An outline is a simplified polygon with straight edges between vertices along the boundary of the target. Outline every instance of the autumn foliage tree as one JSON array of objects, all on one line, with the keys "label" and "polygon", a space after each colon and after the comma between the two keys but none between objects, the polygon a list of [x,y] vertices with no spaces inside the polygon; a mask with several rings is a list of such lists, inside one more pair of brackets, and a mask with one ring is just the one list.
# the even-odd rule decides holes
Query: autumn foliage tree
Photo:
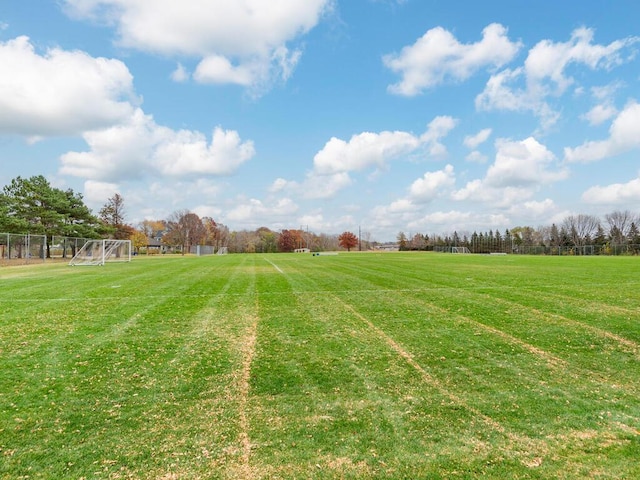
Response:
[{"label": "autumn foliage tree", "polygon": [[342,248],[348,249],[346,250],[349,251],[353,248],[358,245],[358,239],[354,233],[348,231],[344,231],[338,238],[339,244]]},{"label": "autumn foliage tree", "polygon": [[281,231],[281,233],[278,239],[278,250],[281,252],[292,252],[295,248],[295,241],[291,231],[286,229]]},{"label": "autumn foliage tree", "polygon": [[109,198],[106,203],[99,212],[100,219],[110,232],[113,238],[122,240],[129,239],[135,231],[133,227],[125,223],[125,218],[124,199],[119,193],[115,193],[113,197]]},{"label": "autumn foliage tree", "polygon": [[206,236],[206,229],[198,215],[187,210],[180,210],[173,213],[167,221],[167,233],[163,236],[163,241],[168,244],[173,246],[180,247],[183,255],[188,251],[192,245],[197,245]]}]

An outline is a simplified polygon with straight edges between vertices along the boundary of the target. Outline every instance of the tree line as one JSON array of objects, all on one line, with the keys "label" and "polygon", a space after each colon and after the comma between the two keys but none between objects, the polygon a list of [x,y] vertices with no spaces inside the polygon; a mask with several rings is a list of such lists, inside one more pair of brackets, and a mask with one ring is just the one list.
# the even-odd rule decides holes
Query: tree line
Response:
[{"label": "tree line", "polygon": [[[152,242],[184,254],[197,245],[208,245],[217,250],[225,246],[230,253],[258,253],[291,252],[301,248],[316,251],[350,250],[355,248],[367,251],[378,243],[371,241],[369,232],[358,236],[348,230],[339,235],[317,234],[301,228],[276,231],[263,227],[253,230],[230,231],[228,227],[209,217],[201,217],[187,210],[174,211],[167,219],[141,221],[136,227],[126,222],[125,199],[117,193],[110,197],[96,215],[85,205],[82,195],[70,189],[63,190],[52,186],[42,175],[28,178],[17,177],[3,187],[0,197],[0,232],[47,235],[46,256],[50,257],[51,239],[55,236],[69,237],[131,239],[135,250],[139,252],[149,248]],[[527,253],[526,248],[541,246],[550,249],[568,247],[579,249],[588,245],[604,247],[634,246],[633,252],[640,253],[640,215],[628,210],[618,210],[605,215],[604,220],[589,214],[569,215],[559,224],[538,227],[518,226],[501,232],[497,229],[483,232],[454,232],[448,235],[407,234],[399,232],[397,240],[399,250],[432,250],[440,248],[465,247],[476,253],[502,252],[507,253]]]},{"label": "tree line", "polygon": [[[125,199],[117,192],[106,202],[96,216],[85,204],[82,195],[70,189],[64,190],[52,186],[46,178],[40,175],[27,178],[17,177],[2,189],[0,196],[0,232],[16,234],[34,234],[47,236],[46,257],[50,258],[51,242],[54,236],[92,239],[107,238],[130,240],[136,252],[149,251],[150,247],[159,245],[184,254],[197,245],[208,245],[217,250],[225,246],[230,253],[258,253],[291,252],[297,249],[308,249],[312,251],[325,251],[343,248],[349,250],[362,245],[363,241],[350,232],[344,232],[340,235],[317,234],[301,229],[285,229],[278,232],[262,227],[255,230],[230,231],[229,228],[210,217],[201,217],[187,210],[177,210],[166,219],[145,220],[134,226],[126,222]],[[364,243],[367,249],[370,243],[367,234]]]},{"label": "tree line", "polygon": [[542,226],[535,228],[528,226],[520,226],[504,230],[503,234],[497,229],[483,232],[461,233],[456,231],[448,235],[427,235],[419,233],[407,236],[404,232],[400,232],[397,236],[399,250],[436,250],[440,248],[465,247],[474,253],[529,253],[532,247],[543,247],[551,251],[562,248],[573,248],[577,251],[583,250],[587,245],[606,248],[631,247],[628,251],[640,254],[640,215],[628,210],[618,210],[604,215],[604,222],[596,216],[587,214],[569,215],[558,225]]}]

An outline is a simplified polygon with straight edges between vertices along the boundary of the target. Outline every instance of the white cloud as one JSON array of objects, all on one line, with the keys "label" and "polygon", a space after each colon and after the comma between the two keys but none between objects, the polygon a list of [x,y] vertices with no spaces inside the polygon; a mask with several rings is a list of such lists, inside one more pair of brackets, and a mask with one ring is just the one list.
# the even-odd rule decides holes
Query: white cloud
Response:
[{"label": "white cloud", "polygon": [[351,178],[347,172],[342,172],[326,175],[318,175],[312,171],[308,173],[302,182],[290,181],[280,178],[277,179],[269,186],[268,191],[272,193],[286,192],[291,195],[295,195],[307,199],[327,199],[333,197],[340,191],[350,186],[353,182]]},{"label": "white cloud", "polygon": [[255,228],[267,224],[277,223],[282,221],[288,219],[298,211],[299,207],[289,198],[272,199],[266,203],[258,199],[252,198],[250,199],[237,199],[234,207],[229,210],[225,217],[227,221],[242,225],[248,228]]},{"label": "white cloud", "polygon": [[180,63],[179,62],[176,68],[173,72],[172,71],[171,78],[172,80],[179,83],[184,82],[186,82],[189,78],[189,74],[185,67]]},{"label": "white cloud", "polygon": [[386,211],[392,214],[412,213],[415,212],[416,208],[415,204],[410,199],[406,198],[401,198],[394,201],[387,207],[386,206]]},{"label": "white cloud", "polygon": [[481,164],[486,163],[488,159],[488,157],[480,152],[476,150],[470,152],[465,158],[466,161]]},{"label": "white cloud", "polygon": [[[476,97],[476,107],[480,110],[497,110],[530,111],[541,118],[544,129],[555,123],[560,116],[548,103],[549,97],[558,97],[565,93],[568,87],[575,83],[575,79],[566,74],[567,69],[572,65],[585,66],[593,70],[600,69],[610,69],[626,61],[623,55],[625,49],[638,41],[640,37],[630,37],[603,45],[593,43],[593,30],[586,28],[580,28],[573,31],[568,42],[553,42],[549,40],[540,41],[529,52],[524,66],[513,69],[506,69],[495,74],[490,78],[483,92]],[[514,85],[522,80],[520,87]]]},{"label": "white cloud", "polygon": [[467,229],[472,223],[475,215],[470,212],[464,212],[452,210],[447,212],[442,211],[434,212],[425,215],[420,218],[413,221],[408,224],[409,228],[415,231],[420,231],[426,233],[435,232],[439,233],[446,232],[451,232],[462,229]]},{"label": "white cloud", "polygon": [[296,183],[294,182],[290,182],[285,179],[281,178],[277,178],[276,180],[272,182],[271,186],[267,189],[271,193],[277,193],[284,190],[293,183],[294,184]]},{"label": "white cloud", "polygon": [[208,217],[212,218],[217,221],[223,213],[222,209],[218,207],[210,205],[198,205],[191,209],[192,212],[196,214],[201,218]]},{"label": "white cloud", "polygon": [[176,131],[156,124],[151,116],[144,114],[139,108],[126,124],[84,133],[83,137],[91,150],[84,152],[69,152],[61,156],[61,173],[104,182],[114,182],[134,179],[146,175],[162,174],[174,177],[186,177],[194,175],[229,175],[256,153],[251,141],[242,142],[237,132],[224,130],[218,127],[213,132],[210,143],[201,132],[185,130]]},{"label": "white cloud", "polygon": [[314,157],[314,170],[320,174],[329,174],[352,171],[357,171],[374,166],[381,168],[390,160],[412,152],[420,146],[420,140],[412,134],[400,131],[384,131],[380,133],[365,132],[355,135],[347,142],[333,136]]},{"label": "white cloud", "polygon": [[117,184],[105,182],[99,182],[90,180],[84,181],[84,194],[83,196],[85,201],[90,204],[103,204],[116,193],[119,193],[119,188]]},{"label": "white cloud", "polygon": [[433,157],[441,157],[446,155],[447,151],[445,146],[439,141],[448,135],[450,131],[454,129],[458,122],[457,120],[449,116],[436,116],[428,125],[428,127],[425,133],[421,135],[420,140],[423,143],[427,145],[429,155]]},{"label": "white cloud", "polygon": [[624,86],[624,82],[620,81],[615,81],[607,85],[591,87],[592,96],[596,99],[600,101],[610,101],[615,96],[616,92]]},{"label": "white cloud", "polygon": [[385,131],[378,133],[365,132],[352,136],[348,142],[335,137],[331,138],[319,152],[314,156],[314,171],[321,175],[343,172],[358,171],[371,167],[383,168],[390,161],[414,152],[422,146],[426,146],[428,153],[433,156],[440,156],[446,153],[446,148],[439,142],[456,124],[456,120],[447,116],[439,116],[430,122],[426,132],[419,137],[407,132],[399,131]]},{"label": "white cloud", "polygon": [[550,218],[558,214],[558,209],[555,203],[552,199],[547,198],[541,201],[532,200],[516,203],[511,206],[508,211],[510,215],[524,219],[526,222],[535,224],[536,222],[540,222],[544,223],[548,222]]},{"label": "white cloud", "polygon": [[612,105],[607,103],[595,106],[582,116],[582,118],[586,119],[591,125],[596,126],[601,124],[614,117],[618,112],[616,108]]},{"label": "white cloud", "polygon": [[352,184],[352,180],[347,172],[339,172],[329,175],[316,175],[312,173],[307,176],[301,187],[301,194],[304,198],[311,199],[325,199],[330,198],[340,191],[348,187]]},{"label": "white cloud", "polygon": [[369,213],[370,218],[367,222],[368,228],[374,230],[379,230],[388,231],[388,229],[398,225],[405,225],[416,220],[420,214],[420,209],[408,198],[400,198],[387,205],[380,205],[373,207]]},{"label": "white cloud", "polygon": [[476,179],[469,182],[461,189],[453,192],[452,199],[462,201],[468,200],[488,203],[498,207],[506,207],[531,197],[540,186],[565,179],[569,172],[565,169],[554,169],[552,164],[556,158],[548,149],[531,137],[522,141],[498,140],[496,144],[497,151],[494,163],[488,169],[484,179]]},{"label": "white cloud", "polygon": [[566,178],[569,173],[565,170],[549,170],[550,165],[555,159],[554,154],[533,138],[530,137],[522,141],[515,141],[501,140],[497,142],[497,152],[494,164],[488,169],[485,181],[487,185],[494,187],[539,185],[557,181]]},{"label": "white cloud", "polygon": [[276,78],[287,79],[300,56],[300,50],[289,51],[287,43],[294,41],[312,29],[319,22],[321,17],[332,5],[332,0],[280,0],[276,2],[267,2],[244,0],[229,1],[223,0],[156,0],[152,2],[145,0],[64,0],[67,12],[74,18],[103,21],[116,27],[118,36],[117,43],[124,47],[171,57],[200,58],[194,74],[196,81],[218,83],[232,83],[248,86],[262,85]]},{"label": "white cloud", "polygon": [[636,178],[626,183],[617,183],[606,186],[596,186],[592,187],[583,193],[582,200],[591,204],[618,205],[624,205],[628,206],[631,204],[640,205],[640,178]]},{"label": "white cloud", "polygon": [[230,83],[245,86],[250,86],[251,84],[259,74],[261,63],[233,65],[230,60],[221,55],[210,55],[201,61],[198,65],[193,76],[195,80],[201,83],[216,83],[221,84]]},{"label": "white cloud", "polygon": [[123,121],[131,115],[134,109],[132,103],[135,99],[132,74],[120,60],[92,57],[81,51],[65,51],[58,48],[50,49],[42,55],[38,54],[28,38],[23,36],[4,42],[0,42],[0,62],[3,72],[0,76],[0,132],[32,136],[73,135],[84,131],[108,126]]},{"label": "white cloud", "polygon": [[609,130],[609,138],[601,141],[589,141],[575,148],[564,148],[565,160],[569,162],[580,162],[587,163],[618,155],[634,149],[640,148],[640,104],[635,102],[631,102],[619,113],[613,122]]},{"label": "white cloud", "polygon": [[448,31],[441,27],[430,29],[412,45],[404,47],[399,54],[384,55],[383,60],[386,67],[402,76],[402,81],[389,86],[388,90],[392,93],[408,96],[414,96],[426,89],[445,82],[450,79],[454,81],[464,81],[482,68],[498,68],[511,61],[520,48],[520,43],[510,41],[507,36],[507,28],[495,23],[487,26],[482,33],[482,39],[476,43],[466,44],[461,43]]},{"label": "white cloud", "polygon": [[474,135],[469,135],[465,136],[463,143],[467,148],[471,149],[475,149],[480,145],[487,141],[492,132],[492,128],[484,128]]},{"label": "white cloud", "polygon": [[213,132],[211,142],[207,144],[207,139],[202,133],[186,130],[174,131],[166,129],[162,129],[165,134],[160,143],[156,145],[153,160],[158,164],[161,173],[171,176],[182,176],[194,174],[203,175],[230,175],[241,165],[254,156],[255,150],[252,141],[243,142],[237,132],[216,127]]},{"label": "white cloud", "polygon": [[615,41],[607,45],[592,44],[594,31],[584,27],[574,30],[568,42],[553,42],[549,40],[543,40],[531,49],[525,63],[528,81],[535,83],[539,88],[542,81],[550,79],[558,93],[563,93],[569,85],[573,84],[573,78],[565,76],[565,70],[571,64],[583,64],[594,70],[600,68],[608,69],[620,64],[625,60],[621,57],[622,49],[638,41],[638,38],[629,38]]},{"label": "white cloud", "polygon": [[410,196],[413,201],[423,203],[431,201],[441,194],[441,190],[451,187],[455,184],[454,166],[447,164],[444,169],[434,172],[426,172],[423,177],[418,179],[413,182],[409,189]]}]

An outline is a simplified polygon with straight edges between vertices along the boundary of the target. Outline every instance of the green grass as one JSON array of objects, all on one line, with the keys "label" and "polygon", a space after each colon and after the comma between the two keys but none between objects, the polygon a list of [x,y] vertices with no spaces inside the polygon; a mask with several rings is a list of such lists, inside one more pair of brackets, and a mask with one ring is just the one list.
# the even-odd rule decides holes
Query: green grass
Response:
[{"label": "green grass", "polygon": [[631,257],[541,257],[416,254],[346,254],[317,257],[293,254],[137,259],[130,263],[91,267],[45,265],[0,268],[0,479],[239,478],[640,478],[640,259]]}]

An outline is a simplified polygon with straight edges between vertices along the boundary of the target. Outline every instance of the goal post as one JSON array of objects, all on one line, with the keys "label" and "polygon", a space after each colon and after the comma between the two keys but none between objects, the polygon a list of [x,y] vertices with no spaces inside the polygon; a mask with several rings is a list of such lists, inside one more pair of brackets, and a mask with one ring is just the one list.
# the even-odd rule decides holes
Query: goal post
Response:
[{"label": "goal post", "polygon": [[104,239],[102,240],[88,240],[76,254],[68,264],[72,266],[79,265],[103,265],[108,262],[131,262],[131,240],[122,240]]},{"label": "goal post", "polygon": [[470,251],[468,247],[451,247],[451,252],[453,253],[466,254],[470,254]]}]

